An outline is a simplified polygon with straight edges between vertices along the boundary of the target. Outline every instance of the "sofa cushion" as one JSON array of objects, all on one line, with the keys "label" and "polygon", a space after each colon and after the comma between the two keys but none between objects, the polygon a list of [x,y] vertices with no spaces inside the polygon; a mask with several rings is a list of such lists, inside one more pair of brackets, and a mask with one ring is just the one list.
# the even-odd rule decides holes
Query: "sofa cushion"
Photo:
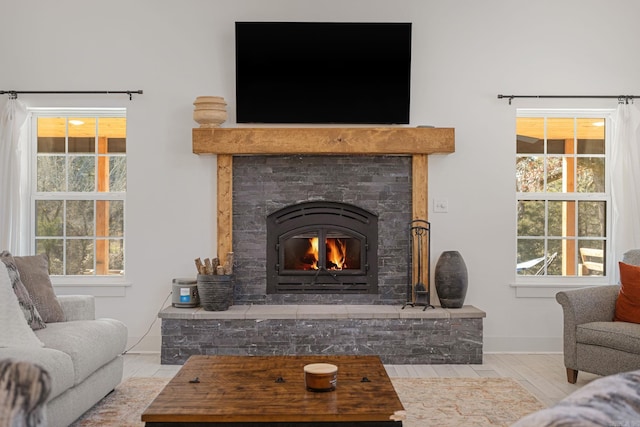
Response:
[{"label": "sofa cushion", "polygon": [[35,330],[44,328],[46,325],[31,298],[28,291],[21,280],[19,272],[13,256],[7,251],[0,252],[0,260],[3,262],[7,269],[13,290],[17,297],[21,309],[31,329]]},{"label": "sofa cushion", "polygon": [[621,284],[618,297],[616,302],[614,320],[617,321],[640,323],[640,267],[624,263],[619,261],[620,277]]},{"label": "sofa cushion", "polygon": [[51,400],[63,393],[74,385],[74,369],[72,360],[70,356],[60,351],[46,348],[41,348],[37,349],[21,347],[15,347],[13,348],[4,348],[0,349],[0,358],[12,358],[18,360],[28,361],[37,364],[46,370],[50,374],[52,389],[48,399]]},{"label": "sofa cushion", "polygon": [[35,332],[39,339],[44,343],[46,347],[62,351],[71,357],[75,371],[74,376],[74,384],[78,384],[84,380],[96,370],[109,362],[125,350],[127,338],[127,327],[121,322],[114,319],[97,319],[54,323],[48,324],[46,328]]},{"label": "sofa cushion", "polygon": [[12,288],[11,281],[6,267],[4,263],[0,261],[0,347],[12,347],[25,346],[31,348],[37,348],[42,347],[42,344],[29,326],[20,307],[17,297]]},{"label": "sofa cushion", "polygon": [[640,354],[640,325],[635,323],[621,322],[591,322],[584,324],[578,325],[576,332],[576,340],[578,343],[601,346],[631,353]]},{"label": "sofa cushion", "polygon": [[18,256],[14,257],[22,281],[32,299],[42,318],[46,323],[61,322],[65,320],[64,313],[56,297],[49,275],[48,260],[45,255],[37,255],[33,256]]}]

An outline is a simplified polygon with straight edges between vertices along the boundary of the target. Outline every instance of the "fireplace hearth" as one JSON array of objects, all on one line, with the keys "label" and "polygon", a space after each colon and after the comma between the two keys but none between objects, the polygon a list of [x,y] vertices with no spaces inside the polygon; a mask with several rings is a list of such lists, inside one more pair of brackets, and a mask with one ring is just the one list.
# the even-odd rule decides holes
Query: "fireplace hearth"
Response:
[{"label": "fireplace hearth", "polygon": [[[158,314],[162,319],[162,364],[184,363],[192,354],[282,355],[323,354],[376,354],[387,364],[482,363],[482,330],[485,313],[471,306],[456,309],[406,310],[409,246],[408,228],[413,218],[427,218],[428,154],[454,152],[454,129],[389,127],[385,128],[305,128],[193,129],[193,153],[217,155],[217,253],[234,252],[236,261],[236,286],[233,305],[228,311],[211,312],[196,308],[167,307]],[[373,251],[368,246],[363,269],[361,245],[358,266],[345,251],[346,267],[369,276],[372,272],[365,264],[377,266],[377,293],[267,293],[267,216],[302,204],[320,202],[352,205],[374,214],[377,221],[377,264],[368,260]],[[326,239],[364,245],[357,231],[347,224],[348,234],[330,223],[315,221],[308,229],[276,233],[284,244],[290,237],[307,248],[310,233],[325,241],[325,255],[318,254],[316,264],[323,274],[336,274],[337,264],[326,255]],[[307,279],[318,271],[300,270],[295,266],[284,268]],[[281,253],[274,262],[284,262],[287,257]]]},{"label": "fireplace hearth", "polygon": [[378,276],[377,260],[378,219],[376,214],[347,203],[328,201],[311,201],[295,204],[278,210],[267,216],[267,293],[377,293]]}]

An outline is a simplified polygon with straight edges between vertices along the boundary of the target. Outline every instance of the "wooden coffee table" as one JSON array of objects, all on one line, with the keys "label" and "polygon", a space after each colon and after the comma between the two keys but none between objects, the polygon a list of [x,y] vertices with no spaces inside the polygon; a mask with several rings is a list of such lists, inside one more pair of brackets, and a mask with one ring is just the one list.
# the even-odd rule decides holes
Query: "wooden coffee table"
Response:
[{"label": "wooden coffee table", "polygon": [[[181,369],[143,413],[141,418],[149,427],[202,426],[276,426],[281,427],[298,426],[327,427],[332,425],[377,427],[388,426],[400,427],[404,418],[404,409],[378,356],[191,356]],[[338,366],[337,385],[335,391],[321,392],[308,391],[305,386],[303,367],[311,363],[330,363]]]}]

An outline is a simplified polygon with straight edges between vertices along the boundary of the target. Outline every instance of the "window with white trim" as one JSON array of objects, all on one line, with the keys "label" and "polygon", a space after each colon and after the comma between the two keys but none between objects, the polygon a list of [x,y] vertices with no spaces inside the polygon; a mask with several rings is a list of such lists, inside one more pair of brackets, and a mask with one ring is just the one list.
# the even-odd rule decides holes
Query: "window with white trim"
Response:
[{"label": "window with white trim", "polygon": [[610,193],[606,170],[613,110],[529,110],[519,109],[517,113],[516,134],[517,254],[517,264],[516,269],[518,282],[537,282],[565,280],[584,280],[585,276],[603,281],[607,276],[610,221]]},{"label": "window with white trim", "polygon": [[125,273],[125,226],[126,166],[126,109],[31,109],[31,166],[31,237],[32,253],[48,255],[51,276],[76,277],[123,277]]}]

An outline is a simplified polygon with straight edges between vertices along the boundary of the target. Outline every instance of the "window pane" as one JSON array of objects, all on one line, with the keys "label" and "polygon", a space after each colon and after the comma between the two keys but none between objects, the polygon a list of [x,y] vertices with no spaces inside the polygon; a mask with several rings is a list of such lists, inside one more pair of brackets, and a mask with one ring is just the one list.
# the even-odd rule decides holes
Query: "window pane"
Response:
[{"label": "window pane", "polygon": [[110,239],[109,242],[109,270],[108,274],[113,275],[122,275],[124,271],[124,244],[123,240],[119,239]]},{"label": "window pane", "polygon": [[112,192],[122,192],[126,191],[126,158],[122,156],[109,156],[109,190]]},{"label": "window pane", "polygon": [[37,142],[37,153],[65,153],[65,137],[38,137]]},{"label": "window pane", "polygon": [[602,157],[582,157],[577,159],[577,192],[593,192],[600,193],[605,191],[605,159]]},{"label": "window pane", "polygon": [[542,192],[544,188],[544,162],[543,158],[533,157],[518,157],[516,160],[516,188],[518,192]]},{"label": "window pane", "polygon": [[516,123],[516,132],[517,154],[542,154],[544,151],[544,118],[517,118]]},{"label": "window pane", "polygon": [[547,187],[546,191],[551,192],[563,192],[563,158],[557,157],[550,157],[547,161]]},{"label": "window pane", "polygon": [[575,215],[576,203],[573,201],[549,201],[548,222],[549,231],[548,232],[549,236],[562,237],[571,237],[575,235]]},{"label": "window pane", "polygon": [[535,275],[543,265],[544,257],[544,239],[518,239],[517,243],[518,247],[517,260],[518,260],[517,269],[517,275]]},{"label": "window pane", "polygon": [[80,153],[91,154],[95,153],[95,138],[88,138],[70,137],[68,141],[69,149],[69,153]]},{"label": "window pane", "polygon": [[110,153],[125,153],[126,151],[126,138],[109,138],[108,141],[108,147],[107,152]]},{"label": "window pane", "polygon": [[94,202],[91,200],[72,200],[67,201],[66,218],[66,236],[94,236]]},{"label": "window pane", "polygon": [[63,200],[37,200],[35,204],[36,216],[36,236],[63,236]]},{"label": "window pane", "polygon": [[559,155],[566,154],[567,150],[567,141],[563,140],[552,139],[547,141],[547,154],[557,154]]},{"label": "window pane", "polygon": [[65,156],[37,156],[37,182],[36,187],[38,192],[59,192],[66,191],[65,182],[66,182],[65,171]]},{"label": "window pane", "polygon": [[66,269],[65,274],[70,275],[77,275],[92,274],[94,270],[94,241],[91,239],[75,239],[73,240],[67,240],[66,251]]},{"label": "window pane", "polygon": [[[65,117],[39,117],[37,120],[37,124],[38,152],[56,152],[65,153],[65,140],[67,133],[67,122]],[[40,151],[40,142],[41,138],[43,143],[42,147],[43,151]]]},{"label": "window pane", "polygon": [[548,256],[546,260],[546,276],[561,276],[563,275],[562,271],[564,254],[562,247],[562,240],[556,239],[549,239],[547,243],[548,247]]},{"label": "window pane", "polygon": [[69,156],[69,191],[76,192],[91,192],[95,191],[95,157],[91,156]]},{"label": "window pane", "polygon": [[605,154],[605,140],[583,139],[579,139],[577,144],[578,149],[577,154]]},{"label": "window pane", "polygon": [[53,275],[60,275],[64,274],[63,267],[63,239],[36,239],[36,254],[42,254],[47,255],[49,267],[49,273]]},{"label": "window pane", "polygon": [[[91,117],[70,117],[68,121],[69,152],[83,152],[94,153],[96,148],[91,149],[90,147],[95,147],[96,129],[96,119]],[[74,143],[71,141],[77,141]]]},{"label": "window pane", "polygon": [[578,118],[577,121],[578,154],[605,154],[605,118]]},{"label": "window pane", "polygon": [[124,225],[124,205],[123,201],[100,201],[96,201],[96,236],[103,237],[114,237],[123,235]]},{"label": "window pane", "polygon": [[545,206],[544,201],[518,201],[518,236],[544,236]]},{"label": "window pane", "polygon": [[580,201],[578,204],[578,235],[581,237],[606,237],[606,231],[605,227],[606,221],[606,201]]},{"label": "window pane", "polygon": [[575,136],[575,119],[571,117],[567,118],[547,118],[547,139],[552,140],[564,140],[562,141],[570,140],[574,140]]},{"label": "window pane", "polygon": [[116,236],[120,237],[124,235],[124,201],[109,201],[109,228],[110,232],[109,236],[116,237]]},{"label": "window pane", "polygon": [[126,117],[99,117],[98,120],[98,125],[99,129],[98,133],[100,137],[117,138],[126,138]]},{"label": "window pane", "polygon": [[600,240],[584,240],[580,242],[580,267],[581,269],[580,274],[584,276],[601,276],[605,274],[605,248],[604,241]]}]

